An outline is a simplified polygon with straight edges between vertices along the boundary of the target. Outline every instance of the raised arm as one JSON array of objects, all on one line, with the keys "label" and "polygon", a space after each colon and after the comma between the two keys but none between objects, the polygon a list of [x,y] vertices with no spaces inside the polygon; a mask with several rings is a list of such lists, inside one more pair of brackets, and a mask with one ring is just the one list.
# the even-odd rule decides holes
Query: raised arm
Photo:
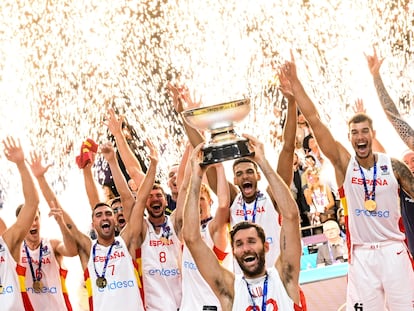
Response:
[{"label": "raised arm", "polygon": [[288,101],[287,110],[287,116],[285,124],[283,131],[283,144],[281,152],[280,151],[277,167],[277,172],[285,182],[288,186],[292,183],[293,177],[293,159],[295,147],[296,132],[297,124],[297,107],[295,99],[292,94],[286,91],[289,87],[284,87],[284,84],[289,83],[283,74],[279,74],[279,78],[281,85],[280,89],[285,97]]},{"label": "raised arm", "polygon": [[[168,88],[171,94],[176,112],[181,115],[184,110],[184,104],[186,104],[186,108],[194,108],[199,106],[199,104],[193,102],[189,95],[188,91],[184,92],[180,92],[179,88],[169,83]],[[204,136],[196,129],[192,127],[184,120],[183,121],[184,127],[190,144],[194,147],[205,141]],[[215,170],[208,170],[206,174],[208,179],[209,185],[215,194],[217,194],[217,176]],[[229,183],[231,198],[233,200],[237,194],[237,188],[233,184]]]},{"label": "raised arm", "polygon": [[384,60],[385,59],[379,59],[377,54],[375,47],[373,55],[365,55],[366,57],[369,69],[373,77],[375,87],[382,107],[388,119],[391,123],[405,144],[412,150],[414,150],[414,130],[401,116],[396,106],[385,87],[380,74],[380,68]]},{"label": "raised arm", "polygon": [[322,151],[330,160],[336,169],[336,177],[338,186],[342,185],[345,176],[346,168],[350,158],[350,154],[344,146],[335,140],[333,136],[325,124],[322,122],[315,106],[305,91],[296,73],[296,66],[294,60],[293,54],[291,51],[291,61],[286,61],[282,67],[280,72],[281,76],[281,80],[285,78],[289,81],[286,91],[293,95],[301,111],[310,125]]},{"label": "raised arm", "polygon": [[124,120],[123,116],[118,117],[115,112],[111,107],[108,111],[108,114],[106,118],[105,124],[113,135],[115,139],[117,149],[130,177],[135,181],[138,188],[146,175],[143,173],[142,168],[138,160],[130,148],[127,141],[125,136],[122,130],[122,124]]},{"label": "raised arm", "polygon": [[214,216],[209,226],[210,233],[215,246],[221,251],[225,252],[228,244],[228,227],[230,216],[230,195],[228,183],[226,179],[225,170],[223,164],[219,163],[212,166],[207,169],[210,170],[215,170],[218,178],[217,189],[217,193],[218,205]]},{"label": "raised arm", "polygon": [[101,153],[102,153],[110,168],[113,179],[117,190],[120,196],[123,209],[127,222],[129,221],[131,214],[132,209],[135,203],[135,199],[122,172],[117,159],[114,148],[111,142],[108,142],[100,146]]},{"label": "raised arm", "polygon": [[[183,207],[185,203],[186,198],[191,177],[191,169],[190,164],[189,157],[193,149],[191,145],[187,144],[181,163],[180,161],[179,171],[184,170],[184,172],[182,175],[182,179],[179,184],[180,184],[176,204],[176,210],[174,210],[172,216],[174,220],[174,229],[179,239],[182,241],[183,237],[182,238],[183,215],[184,212]],[[178,212],[176,211],[178,208]]]},{"label": "raised arm", "polygon": [[127,225],[121,233],[122,238],[123,237],[132,256],[135,258],[135,253],[136,249],[140,247],[143,241],[143,230],[144,212],[147,199],[150,194],[155,181],[155,177],[158,163],[158,153],[156,148],[150,140],[146,140],[146,144],[150,151],[150,164],[143,180],[138,190],[134,207],[133,207],[130,220]]},{"label": "raised arm", "polygon": [[78,255],[78,244],[70,229],[72,226],[73,221],[69,215],[64,211],[58,201],[53,201],[49,203],[50,208],[49,217],[53,216],[60,228],[62,235],[62,240],[52,239],[51,243],[57,257],[61,256],[72,257]]},{"label": "raised arm", "polygon": [[24,205],[19,214],[15,223],[3,233],[3,238],[9,249],[15,261],[19,262],[20,258],[21,244],[24,238],[30,229],[38,209],[39,199],[38,193],[31,174],[25,161],[24,153],[19,140],[16,140],[12,137],[7,137],[3,142],[5,155],[8,160],[16,164],[21,178],[24,198]]},{"label": "raised arm", "polygon": [[414,174],[413,174],[405,163],[397,159],[392,158],[392,165],[394,173],[399,183],[403,189],[410,197],[414,199]]},{"label": "raised arm", "polygon": [[94,178],[93,175],[93,165],[95,157],[95,153],[93,156],[93,161],[92,161],[85,166],[82,170],[83,174],[84,184],[89,203],[91,210],[100,202],[99,192]]},{"label": "raised arm", "polygon": [[202,161],[202,150],[201,152],[202,143],[194,148],[191,158],[191,163],[192,173],[186,201],[184,208],[183,238],[194,259],[200,273],[209,285],[220,301],[222,306],[229,305],[229,301],[232,303],[234,295],[234,290],[233,286],[234,280],[234,275],[220,265],[214,253],[207,245],[201,237],[200,228],[200,218],[199,203],[200,191],[202,180],[206,167],[202,167],[198,164]]},{"label": "raised arm", "polygon": [[265,156],[263,144],[253,137],[249,135],[242,135],[249,139],[249,143],[255,152],[254,161],[260,166],[268,181],[273,193],[278,193],[275,198],[276,202],[279,207],[282,218],[282,223],[280,237],[280,255],[275,264],[276,269],[278,269],[282,281],[289,295],[295,303],[300,304],[300,298],[299,281],[301,249],[299,213],[298,208],[289,188],[279,175],[275,172]]},{"label": "raised arm", "polygon": [[73,238],[67,227],[67,225],[64,218],[64,214],[56,196],[46,179],[45,174],[52,164],[44,165],[42,163],[42,159],[41,155],[36,152],[32,152],[30,156],[30,166],[33,174],[37,180],[41,191],[45,199],[49,206],[50,210],[49,216],[54,216],[54,217],[58,224],[62,233],[63,241],[57,240],[52,240],[51,242],[55,252],[57,256],[65,256],[72,257],[78,254],[76,241]]}]

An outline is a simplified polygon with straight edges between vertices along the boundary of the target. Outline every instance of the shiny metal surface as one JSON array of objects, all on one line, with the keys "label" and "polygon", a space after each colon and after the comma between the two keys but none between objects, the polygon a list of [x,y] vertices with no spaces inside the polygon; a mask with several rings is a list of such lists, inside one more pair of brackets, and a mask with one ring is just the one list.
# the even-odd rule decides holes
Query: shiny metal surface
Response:
[{"label": "shiny metal surface", "polygon": [[241,121],[249,114],[251,107],[249,98],[246,98],[223,103],[215,105],[187,110],[182,112],[182,115],[191,126],[200,130],[204,130],[208,129],[213,134],[223,131],[230,130],[233,128],[233,123]]}]

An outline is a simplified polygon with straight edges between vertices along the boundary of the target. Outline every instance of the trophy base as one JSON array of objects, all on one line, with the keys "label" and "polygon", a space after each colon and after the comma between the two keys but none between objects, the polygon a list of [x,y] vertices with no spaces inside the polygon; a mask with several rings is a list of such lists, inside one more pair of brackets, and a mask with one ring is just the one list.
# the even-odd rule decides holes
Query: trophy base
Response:
[{"label": "trophy base", "polygon": [[240,139],[241,140],[232,141],[228,143],[221,143],[220,145],[206,146],[203,149],[203,161],[199,164],[202,166],[213,164],[248,156],[254,156],[254,152],[250,152],[247,145],[248,140]]}]

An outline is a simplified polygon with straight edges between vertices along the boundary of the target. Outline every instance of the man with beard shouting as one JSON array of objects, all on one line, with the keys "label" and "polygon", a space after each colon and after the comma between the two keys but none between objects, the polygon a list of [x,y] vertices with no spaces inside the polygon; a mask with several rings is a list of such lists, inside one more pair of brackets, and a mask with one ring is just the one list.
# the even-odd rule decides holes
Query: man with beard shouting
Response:
[{"label": "man with beard shouting", "polygon": [[[272,192],[277,193],[276,200],[283,220],[280,232],[280,255],[270,268],[266,268],[265,253],[270,249],[263,228],[251,221],[240,222],[234,226],[231,232],[231,243],[233,255],[241,268],[243,274],[234,274],[219,264],[213,252],[202,239],[198,226],[200,222],[198,204],[202,179],[206,167],[198,165],[202,159],[201,144],[195,148],[191,158],[192,174],[190,186],[184,210],[184,219],[183,236],[201,274],[218,298],[224,311],[237,310],[267,310],[267,306],[272,306],[272,310],[305,310],[306,306],[299,285],[299,278],[301,249],[298,208],[289,189],[282,179],[272,168],[270,164],[265,158],[263,145],[252,136],[242,135],[249,139],[249,144],[255,151],[254,159],[266,175]],[[247,175],[251,168],[245,168]]]}]

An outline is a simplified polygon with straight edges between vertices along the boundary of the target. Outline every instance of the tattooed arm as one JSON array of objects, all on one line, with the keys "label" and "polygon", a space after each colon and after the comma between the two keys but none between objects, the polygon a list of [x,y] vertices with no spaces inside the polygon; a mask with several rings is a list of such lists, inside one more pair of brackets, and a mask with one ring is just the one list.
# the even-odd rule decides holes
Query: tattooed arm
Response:
[{"label": "tattooed arm", "polygon": [[403,120],[398,111],[396,106],[389,95],[384,85],[380,75],[374,76],[374,82],[380,102],[388,119],[391,123],[405,144],[412,150],[414,150],[414,129],[404,120]]},{"label": "tattooed arm", "polygon": [[373,55],[365,55],[367,59],[369,69],[373,77],[374,83],[380,102],[385,113],[388,119],[391,123],[405,144],[412,150],[414,150],[414,130],[407,122],[403,120],[396,106],[385,87],[380,74],[380,68],[384,59],[379,59],[376,52],[375,47]]},{"label": "tattooed arm", "polygon": [[394,174],[403,190],[412,198],[414,198],[414,175],[410,170],[406,164],[396,159],[392,158],[391,161]]}]

